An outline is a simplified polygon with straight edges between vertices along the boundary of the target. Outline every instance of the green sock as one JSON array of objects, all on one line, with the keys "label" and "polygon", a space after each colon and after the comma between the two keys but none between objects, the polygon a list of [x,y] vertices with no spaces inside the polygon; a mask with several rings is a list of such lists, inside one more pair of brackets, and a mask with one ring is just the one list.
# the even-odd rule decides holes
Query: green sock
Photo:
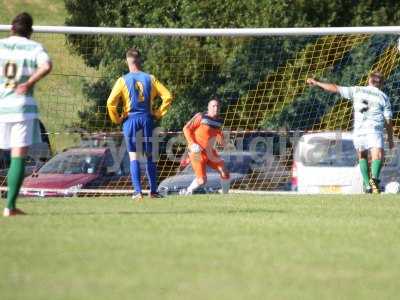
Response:
[{"label": "green sock", "polygon": [[24,178],[25,161],[25,157],[12,157],[9,170],[7,176],[8,191],[7,194],[7,208],[12,209],[16,208],[16,202],[19,192],[21,186]]},{"label": "green sock", "polygon": [[363,178],[364,186],[367,187],[369,186],[369,176],[368,167],[368,163],[367,159],[361,159],[360,158],[359,163],[361,174]]},{"label": "green sock", "polygon": [[373,160],[371,164],[371,170],[372,178],[379,179],[380,173],[382,166],[382,160]]}]

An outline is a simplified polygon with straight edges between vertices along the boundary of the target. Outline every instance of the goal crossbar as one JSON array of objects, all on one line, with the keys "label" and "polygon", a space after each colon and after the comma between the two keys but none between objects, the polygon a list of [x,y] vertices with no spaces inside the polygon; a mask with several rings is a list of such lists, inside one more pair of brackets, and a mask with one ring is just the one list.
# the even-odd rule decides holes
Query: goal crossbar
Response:
[{"label": "goal crossbar", "polygon": [[[79,34],[83,35],[88,34],[113,35],[144,36],[232,36],[291,36],[310,35],[367,34],[400,34],[400,26],[374,26],[352,27],[332,27],[286,28],[123,28],[101,27],[84,27],[62,26],[33,26],[34,32],[41,33]],[[11,25],[0,25],[0,31],[10,31]]]}]

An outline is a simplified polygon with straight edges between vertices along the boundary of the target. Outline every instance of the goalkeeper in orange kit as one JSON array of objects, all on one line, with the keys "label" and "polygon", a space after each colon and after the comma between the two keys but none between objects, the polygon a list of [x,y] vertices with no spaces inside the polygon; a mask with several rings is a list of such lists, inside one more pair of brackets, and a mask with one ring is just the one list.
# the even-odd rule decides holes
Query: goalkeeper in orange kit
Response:
[{"label": "goalkeeper in orange kit", "polygon": [[188,144],[189,150],[189,157],[196,177],[186,190],[185,189],[184,194],[191,194],[197,189],[207,182],[206,167],[209,166],[214,169],[220,174],[222,191],[224,193],[228,193],[230,184],[228,171],[225,167],[223,159],[218,154],[214,146],[215,140],[219,145],[224,145],[223,133],[221,129],[222,121],[219,117],[220,103],[218,99],[214,98],[208,102],[208,111],[205,113],[198,113],[183,127],[183,132]]}]

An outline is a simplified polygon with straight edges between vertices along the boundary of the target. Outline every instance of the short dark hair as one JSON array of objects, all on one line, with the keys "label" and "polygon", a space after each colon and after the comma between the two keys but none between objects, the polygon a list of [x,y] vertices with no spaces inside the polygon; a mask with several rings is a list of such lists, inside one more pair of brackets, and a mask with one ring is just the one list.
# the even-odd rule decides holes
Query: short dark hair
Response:
[{"label": "short dark hair", "polygon": [[127,50],[126,54],[126,58],[131,58],[135,64],[140,64],[141,60],[141,58],[140,51],[136,48],[131,48]]},{"label": "short dark hair", "polygon": [[378,72],[375,71],[370,74],[369,77],[370,78],[373,85],[377,87],[379,87],[383,85],[383,83],[384,79],[382,73]]},{"label": "short dark hair", "polygon": [[18,35],[25,37],[30,37],[33,31],[32,27],[33,23],[33,19],[29,13],[24,12],[20,14],[19,14],[13,19],[11,24],[12,26],[12,31]]},{"label": "short dark hair", "polygon": [[213,95],[209,101],[209,102],[214,100],[215,101],[219,102],[220,104],[221,101],[219,97],[215,95]]}]

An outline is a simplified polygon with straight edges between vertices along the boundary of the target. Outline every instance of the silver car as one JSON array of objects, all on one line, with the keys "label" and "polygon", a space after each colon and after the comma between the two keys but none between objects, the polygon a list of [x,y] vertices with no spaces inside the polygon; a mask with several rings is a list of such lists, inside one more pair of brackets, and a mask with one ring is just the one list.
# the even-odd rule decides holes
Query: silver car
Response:
[{"label": "silver car", "polygon": [[[233,152],[231,153],[220,153],[220,156],[224,159],[226,168],[229,170],[232,184],[237,180],[243,179],[251,170],[252,158],[251,154],[247,152]],[[184,168],[184,169],[174,176],[164,179],[159,185],[158,189],[160,193],[164,194],[178,193],[182,190],[188,187],[195,177],[195,175],[191,165],[190,164]],[[207,166],[207,183],[196,191],[196,193],[216,193],[221,188],[219,172]]]}]

